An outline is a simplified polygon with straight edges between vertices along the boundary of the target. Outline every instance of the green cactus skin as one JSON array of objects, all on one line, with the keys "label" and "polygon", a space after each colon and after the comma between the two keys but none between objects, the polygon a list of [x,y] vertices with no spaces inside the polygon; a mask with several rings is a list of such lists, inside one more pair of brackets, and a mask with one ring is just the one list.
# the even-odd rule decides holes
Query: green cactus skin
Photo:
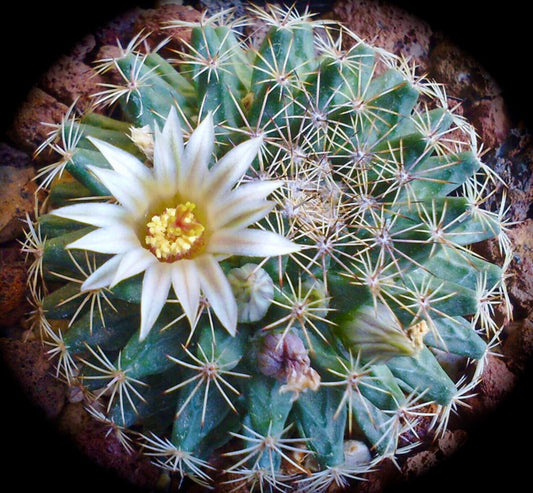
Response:
[{"label": "green cactus skin", "polygon": [[[472,393],[480,378],[483,363],[500,330],[493,316],[496,305],[505,306],[505,267],[492,264],[474,253],[469,246],[496,236],[507,259],[511,253],[505,231],[505,210],[495,213],[482,209],[496,176],[482,163],[474,129],[449,106],[443,86],[416,76],[407,61],[369,45],[341,25],[316,21],[293,10],[270,7],[263,11],[251,9],[246,20],[258,17],[269,29],[258,47],[238,33],[227,11],[193,26],[191,46],[174,66],[155,51],[144,52],[141,36],[134,39],[118,58],[100,61],[99,70],[122,74],[124,85],[106,86],[94,97],[100,106],[115,106],[114,119],[91,113],[76,118],[71,111],[43,147],[51,146],[61,159],[40,172],[41,185],[50,196],[35,222],[29,222],[24,251],[33,256],[29,278],[35,309],[30,318],[57,363],[57,376],[85,390],[87,408],[99,419],[109,424],[127,448],[139,445],[164,470],[207,486],[216,481],[236,490],[244,485],[262,491],[326,491],[330,484],[347,485],[388,458],[399,462],[402,454],[419,445],[416,430],[420,418],[431,415],[434,435],[445,431],[449,415]],[[276,206],[258,225],[304,246],[299,252],[260,260],[232,255],[220,264],[239,291],[238,304],[242,316],[235,336],[228,334],[205,305],[193,330],[177,302],[169,299],[148,336],[139,340],[141,277],[136,275],[112,287],[83,292],[79,286],[109,256],[65,247],[95,228],[52,214],[57,208],[73,203],[109,201],[110,193],[90,169],[110,165],[89,139],[101,139],[150,163],[150,141],[156,126],[162,129],[171,108],[176,108],[185,137],[210,113],[216,125],[216,157],[254,136],[263,137],[262,148],[243,180],[281,180],[283,184],[270,195]],[[261,267],[260,286],[245,285],[242,271]],[[359,459],[345,452],[348,439],[368,449]],[[266,334],[277,334],[284,343],[275,348],[265,345]]]}]

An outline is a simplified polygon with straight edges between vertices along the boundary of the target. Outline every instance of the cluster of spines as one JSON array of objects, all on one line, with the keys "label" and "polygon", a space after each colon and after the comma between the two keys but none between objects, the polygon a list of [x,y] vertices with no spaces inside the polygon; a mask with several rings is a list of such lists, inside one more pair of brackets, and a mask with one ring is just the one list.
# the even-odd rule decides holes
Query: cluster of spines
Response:
[{"label": "cluster of spines", "polygon": [[[164,468],[208,485],[214,471],[208,458],[219,447],[224,447],[225,480],[230,485],[283,490],[296,485],[306,491],[325,491],[332,482],[341,485],[373,468],[384,457],[395,458],[418,444],[418,421],[430,415],[433,427],[442,431],[451,413],[472,391],[489,348],[480,335],[492,340],[498,333],[493,310],[505,300],[504,270],[475,255],[468,246],[495,235],[508,259],[504,209],[493,213],[482,208],[491,183],[498,178],[482,163],[474,129],[450,108],[443,88],[418,76],[406,61],[369,46],[343,27],[311,20],[310,16],[274,7],[253,13],[271,28],[258,49],[250,40],[240,40],[236,28],[222,15],[205,19],[194,28],[190,48],[180,55],[177,70],[154,51],[143,51],[143,37],[137,37],[115,58],[101,61],[101,73],[115,70],[124,83],[107,85],[95,96],[98,106],[120,104],[126,122],[91,114],[76,119],[69,113],[47,143],[61,158],[42,170],[41,187],[50,189],[52,207],[80,199],[108,200],[108,193],[87,170],[87,163],[106,166],[104,158],[87,142],[86,135],[98,136],[146,159],[146,151],[131,140],[130,126],[150,132],[155,121],[160,124],[171,106],[177,106],[186,133],[210,110],[214,115],[220,152],[247,137],[262,135],[266,144],[247,180],[282,179],[285,184],[274,195],[277,206],[261,226],[282,233],[307,247],[286,259],[269,259],[257,267],[267,269],[276,285],[270,313],[260,322],[242,325],[235,340],[222,332],[204,303],[193,331],[184,328],[180,306],[171,300],[149,339],[140,344],[134,330],[138,321],[138,284],[128,282],[114,290],[78,291],[81,283],[102,259],[96,254],[77,255],[63,247],[83,232],[78,225],[43,214],[28,230],[24,250],[36,257],[31,266],[32,320],[58,362],[58,371],[70,385],[77,381],[85,389],[92,414],[107,422],[129,448],[127,429],[141,418],[146,431],[141,435],[144,448]],[[308,390],[292,398],[281,391],[282,383],[259,372],[253,356],[264,332],[300,336],[321,379],[319,392]],[[362,304],[371,308],[377,318],[392,309],[400,332],[383,337],[405,337],[411,327],[424,322],[428,330],[416,357],[401,353],[388,359],[358,340],[354,347],[351,330],[362,331],[358,318]],[[465,369],[478,365],[473,379],[451,380],[434,356],[443,353],[463,356]],[[350,464],[343,445],[346,436],[364,439],[373,455],[365,462]],[[150,408],[150,399],[157,399],[158,412]],[[343,48],[347,37],[353,46]]]}]

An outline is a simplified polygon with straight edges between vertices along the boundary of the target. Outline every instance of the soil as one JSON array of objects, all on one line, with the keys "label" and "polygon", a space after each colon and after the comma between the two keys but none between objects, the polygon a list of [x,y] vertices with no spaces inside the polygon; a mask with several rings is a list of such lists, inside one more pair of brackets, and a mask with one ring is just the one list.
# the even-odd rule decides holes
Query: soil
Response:
[{"label": "soil", "polygon": [[[463,114],[475,126],[486,149],[485,162],[498,171],[507,190],[510,224],[509,233],[515,251],[508,283],[514,318],[505,324],[500,355],[489,358],[478,394],[454,420],[452,427],[440,440],[406,459],[400,469],[387,462],[355,490],[364,493],[380,493],[386,490],[426,491],[445,486],[461,492],[474,487],[491,491],[511,485],[513,478],[526,477],[528,457],[521,454],[516,445],[532,439],[526,401],[533,344],[533,212],[532,208],[533,156],[529,98],[523,103],[517,94],[526,89],[521,55],[532,46],[525,33],[523,17],[513,12],[519,2],[511,2],[505,8],[511,12],[490,12],[484,2],[471,2],[481,9],[474,14],[466,12],[460,1],[446,2],[446,12],[430,12],[423,2],[387,2],[368,0],[337,0],[327,9],[321,1],[319,5],[328,17],[341,20],[362,37],[394,53],[411,56],[423,72],[446,85],[451,102],[461,102]],[[39,49],[46,39],[54,46],[30,68],[27,53],[9,54],[8,68],[21,66],[22,82],[9,85],[13,97],[6,102],[6,127],[0,138],[0,177],[3,192],[0,198],[0,357],[7,374],[1,422],[9,433],[4,445],[10,456],[3,466],[20,466],[30,474],[16,476],[23,492],[54,485],[56,492],[69,488],[98,490],[105,483],[106,490],[135,491],[134,484],[152,489],[163,479],[145,459],[121,452],[104,427],[88,417],[77,398],[52,376],[50,362],[39,343],[26,339],[24,315],[28,310],[25,289],[25,263],[19,247],[24,216],[32,213],[35,171],[54,156],[33,154],[50,129],[46,124],[59,122],[74,100],[85,108],[102,77],[94,72],[91,64],[119,40],[125,44],[142,24],[152,25],[176,14],[190,21],[201,15],[194,7],[170,5],[155,9],[150,2],[123,5],[97,0],[93,6],[107,7],[106,16],[69,12],[76,25],[61,20],[33,5],[34,17],[47,22],[23,23],[25,34]],[[184,30],[170,33],[174,37],[168,48],[179,49],[190,33]],[[482,246],[484,254],[496,261],[500,260],[496,244],[488,242]],[[503,36],[503,24],[512,19],[514,31]],[[22,38],[8,38],[3,46],[17,45]],[[496,209],[501,199],[501,189],[489,206]],[[163,33],[156,31],[149,41],[158,44]],[[471,44],[466,43],[465,25],[471,29]],[[513,69],[518,76],[511,80],[502,75]],[[483,43],[493,56],[483,55]]]}]

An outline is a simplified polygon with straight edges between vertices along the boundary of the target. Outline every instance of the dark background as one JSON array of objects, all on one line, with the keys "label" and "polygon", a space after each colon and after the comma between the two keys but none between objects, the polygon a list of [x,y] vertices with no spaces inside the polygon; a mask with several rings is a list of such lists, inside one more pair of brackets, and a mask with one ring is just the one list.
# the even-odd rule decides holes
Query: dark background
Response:
[{"label": "dark background", "polygon": [[[392,1],[430,23],[433,28],[444,32],[476,58],[497,81],[513,114],[531,128],[533,111],[531,66],[533,42],[533,25],[527,2],[511,0],[501,2],[445,0],[441,1]],[[0,18],[0,75],[2,82],[0,105],[0,141],[14,113],[37,78],[65,52],[84,36],[125,10],[135,6],[149,8],[153,2],[135,2],[92,0],[68,3],[49,1],[30,3],[20,1],[5,3]],[[25,400],[12,380],[2,374],[0,382],[0,436],[2,491],[32,492],[49,489],[55,493],[77,491],[129,492],[130,488],[77,454],[70,444]],[[533,408],[528,399],[533,386],[529,377],[522,379],[518,388],[490,419],[482,422],[473,430],[469,442],[441,466],[435,468],[431,474],[394,491],[408,491],[412,493],[442,491],[461,492],[524,491],[531,487],[519,486],[523,480],[527,486],[533,467]],[[6,486],[13,479],[15,487]],[[328,3],[320,0],[320,7]]]}]

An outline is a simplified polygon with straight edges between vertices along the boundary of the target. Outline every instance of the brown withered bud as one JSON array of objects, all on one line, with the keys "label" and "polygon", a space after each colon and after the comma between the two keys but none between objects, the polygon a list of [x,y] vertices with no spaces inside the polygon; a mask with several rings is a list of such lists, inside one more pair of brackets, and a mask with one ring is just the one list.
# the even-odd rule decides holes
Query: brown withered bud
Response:
[{"label": "brown withered bud", "polygon": [[300,392],[304,391],[308,388],[315,390],[319,389],[320,381],[320,375],[309,365],[311,364],[307,350],[304,345],[302,340],[296,335],[292,333],[286,334],[269,334],[263,339],[261,349],[257,356],[258,367],[263,374],[273,377],[285,384],[280,388],[280,392],[294,392],[292,400],[297,399]]}]

